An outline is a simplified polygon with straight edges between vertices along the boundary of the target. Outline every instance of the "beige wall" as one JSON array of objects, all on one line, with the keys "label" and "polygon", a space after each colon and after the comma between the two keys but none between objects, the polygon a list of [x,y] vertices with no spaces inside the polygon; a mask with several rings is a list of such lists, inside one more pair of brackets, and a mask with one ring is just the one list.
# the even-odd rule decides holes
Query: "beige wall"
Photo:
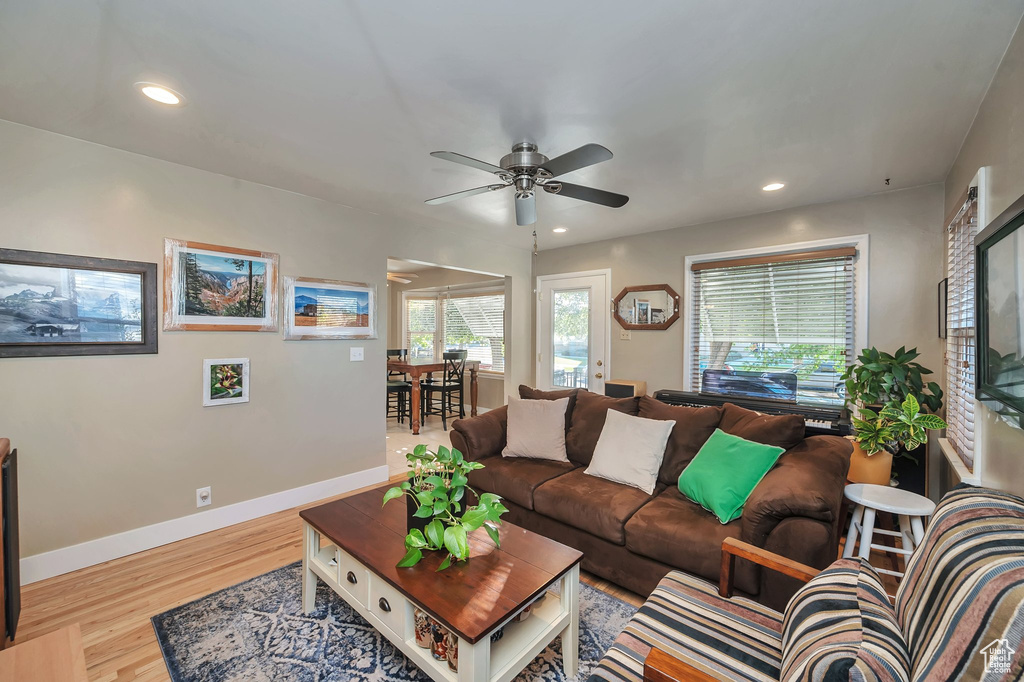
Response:
[{"label": "beige wall", "polygon": [[[3,388],[0,429],[20,449],[21,553],[27,556],[194,513],[196,488],[211,484],[215,508],[384,464],[385,340],[383,323],[379,339],[354,342],[286,342],[275,333],[160,332],[158,355],[0,360],[0,382]],[[446,265],[512,275],[512,322],[517,329],[530,329],[530,254],[472,237],[472,229],[450,230],[397,222],[346,207],[5,122],[0,122],[0,243],[5,247],[160,263],[166,236],[280,253],[282,274],[366,281],[378,286],[380,321],[387,318],[386,257],[423,259]],[[199,395],[202,359],[245,356],[251,359],[251,403],[203,409]],[[529,344],[510,344],[509,384],[530,381]],[[365,362],[348,362],[349,347],[365,346]]]},{"label": "beige wall", "polygon": [[[486,275],[447,268],[431,268],[415,272],[419,276],[410,283],[388,282],[389,309],[387,337],[389,349],[402,347],[402,293],[410,290],[446,286],[466,285],[477,283],[499,284],[493,275]],[[505,382],[502,376],[481,374],[478,377],[478,407],[490,409],[503,405],[506,399]],[[469,395],[468,374],[466,380],[467,384],[465,397],[468,406]]]},{"label": "beige wall", "polygon": [[[988,220],[992,220],[1024,193],[1024,31],[1019,26],[945,183],[945,216],[950,213],[979,168],[987,167],[986,211]],[[994,413],[980,405],[976,434],[978,451],[983,460],[982,484],[1024,494],[1024,432],[1009,426],[997,419]]]},{"label": "beige wall", "polygon": [[[941,346],[937,337],[936,286],[944,271],[943,241],[934,228],[942,220],[942,185],[933,185],[850,200],[812,206],[540,252],[535,264],[535,275],[608,268],[612,270],[612,291],[615,295],[624,286],[666,282],[682,295],[685,256],[863,234],[870,234],[870,288],[868,342],[891,351],[902,345],[917,346],[922,353],[921,362],[937,371],[941,362]],[[633,331],[631,341],[619,340],[619,325],[612,323],[612,377],[646,381],[649,393],[662,388],[683,388],[683,338],[688,329],[687,303],[683,301],[680,320],[667,331]]]}]

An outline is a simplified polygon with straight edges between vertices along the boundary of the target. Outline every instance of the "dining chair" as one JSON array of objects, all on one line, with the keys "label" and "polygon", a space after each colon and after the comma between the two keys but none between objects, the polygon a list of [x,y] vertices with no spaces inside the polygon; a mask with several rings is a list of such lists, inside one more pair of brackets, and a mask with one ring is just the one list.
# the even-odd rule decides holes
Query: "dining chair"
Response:
[{"label": "dining chair", "polygon": [[[444,370],[444,376],[441,382],[421,385],[423,406],[421,410],[421,415],[439,414],[442,419],[443,429],[447,430],[447,416],[458,414],[460,419],[465,417],[463,390],[465,367],[469,351],[463,350],[455,350],[443,352]],[[456,393],[458,397],[457,411],[454,399]]]},{"label": "dining chair", "polygon": [[[411,412],[411,385],[408,381],[405,373],[400,371],[394,371],[389,368],[387,374],[387,395],[386,418],[397,417],[398,423],[403,423],[405,416]],[[387,349],[387,361],[395,359],[402,361],[408,361],[408,349]],[[394,408],[395,415],[391,415]],[[412,420],[410,415],[410,426]]]}]

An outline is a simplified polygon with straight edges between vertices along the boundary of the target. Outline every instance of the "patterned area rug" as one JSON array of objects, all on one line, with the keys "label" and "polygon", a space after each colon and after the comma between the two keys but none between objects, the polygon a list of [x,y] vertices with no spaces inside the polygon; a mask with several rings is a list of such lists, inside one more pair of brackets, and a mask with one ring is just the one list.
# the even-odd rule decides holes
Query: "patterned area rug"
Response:
[{"label": "patterned area rug", "polygon": [[[252,682],[334,682],[347,681],[384,682],[429,681],[427,677],[384,637],[321,582],[318,586],[315,611],[308,617],[301,613],[300,561],[152,617],[152,622],[173,682],[241,681]],[[580,662],[577,680],[584,680],[636,610],[630,605],[582,583],[580,587]],[[562,669],[560,639],[556,639],[516,680],[565,681]]]}]

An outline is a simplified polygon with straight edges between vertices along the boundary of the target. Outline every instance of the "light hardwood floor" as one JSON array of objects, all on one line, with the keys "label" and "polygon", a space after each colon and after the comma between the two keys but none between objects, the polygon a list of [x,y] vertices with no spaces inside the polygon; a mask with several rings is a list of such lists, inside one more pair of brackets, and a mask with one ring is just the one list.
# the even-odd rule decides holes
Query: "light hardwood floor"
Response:
[{"label": "light hardwood floor", "polygon": [[[170,680],[149,619],[154,615],[301,559],[301,530],[298,512],[295,508],[23,587],[23,609],[16,642],[24,642],[73,623],[80,623],[89,677],[94,682],[130,680]],[[641,598],[595,577],[583,574],[582,580],[638,606]]]}]

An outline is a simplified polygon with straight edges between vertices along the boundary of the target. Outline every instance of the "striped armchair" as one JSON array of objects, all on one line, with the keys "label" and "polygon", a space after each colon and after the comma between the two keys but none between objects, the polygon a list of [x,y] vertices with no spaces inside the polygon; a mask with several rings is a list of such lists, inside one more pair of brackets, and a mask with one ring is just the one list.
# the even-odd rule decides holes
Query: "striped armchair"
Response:
[{"label": "striped armchair", "polygon": [[[723,545],[723,568],[720,588],[678,571],[668,574],[622,632],[590,677],[590,681],[649,682],[728,680],[914,680],[1021,680],[1024,670],[1024,499],[1003,492],[961,485],[948,493],[938,505],[923,541],[909,561],[893,607],[872,567],[859,559],[841,559],[820,572],[731,539]],[[745,598],[731,598],[731,568],[737,556],[806,581],[781,614]]]}]

